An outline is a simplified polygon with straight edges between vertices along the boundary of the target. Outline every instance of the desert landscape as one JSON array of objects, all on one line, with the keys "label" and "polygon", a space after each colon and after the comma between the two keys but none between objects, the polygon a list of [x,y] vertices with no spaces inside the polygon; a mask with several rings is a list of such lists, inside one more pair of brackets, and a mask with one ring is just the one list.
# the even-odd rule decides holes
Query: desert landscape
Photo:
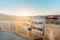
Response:
[{"label": "desert landscape", "polygon": [[[35,24],[36,22],[34,22],[34,20],[36,21],[35,19],[36,19],[36,15],[34,20],[32,19],[33,18],[33,16],[21,16],[21,17],[20,16],[18,17],[18,16],[10,16],[10,15],[4,15],[4,14],[0,14],[1,16],[0,16],[0,30],[8,30],[8,31],[13,31],[14,32],[14,31],[23,35],[29,38],[31,38],[31,39],[40,40],[40,39],[42,40],[41,38],[43,38],[43,31],[42,32],[40,32],[41,30],[40,31],[39,30],[35,28],[34,30],[31,30],[32,31],[28,30],[28,28],[31,28],[32,29],[32,28],[37,27],[39,28],[40,27],[41,28],[42,26],[40,25],[40,26],[38,26]],[[60,40],[60,35],[59,35],[60,34],[60,24],[59,23],[57,24],[57,22],[56,21],[59,19],[55,20],[55,23],[53,19],[53,22],[50,22],[50,20],[49,19],[46,19],[47,21],[46,21],[47,23],[46,23],[46,32],[45,32],[45,35],[46,35],[45,40]],[[40,16],[37,17],[38,18],[37,20],[39,22],[39,20],[41,20],[41,19],[39,19]],[[57,17],[58,19],[59,17]],[[31,27],[33,27],[31,28]],[[43,17],[43,16],[42,16]],[[47,17],[47,16],[46,16]],[[5,18],[4,18],[5,17]],[[51,18],[51,17],[50,17]],[[53,17],[52,17],[53,18]],[[55,17],[56,18],[56,17]],[[48,22],[49,21],[49,22]],[[60,21],[59,21],[60,22]],[[41,26],[41,27],[40,27]],[[43,30],[43,29],[42,30]],[[35,31],[34,31],[35,30]]]}]

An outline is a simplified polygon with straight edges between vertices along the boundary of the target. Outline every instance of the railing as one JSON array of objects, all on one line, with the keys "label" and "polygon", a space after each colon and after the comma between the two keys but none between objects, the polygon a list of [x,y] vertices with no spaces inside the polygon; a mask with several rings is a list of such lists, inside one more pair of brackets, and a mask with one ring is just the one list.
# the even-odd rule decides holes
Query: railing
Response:
[{"label": "railing", "polygon": [[[27,31],[27,33],[26,33],[27,35],[24,35],[25,34],[19,33],[22,32],[22,30],[20,32],[18,32],[18,24],[17,23],[20,23],[19,21],[0,21],[0,30],[7,30],[8,31],[18,32],[18,33],[22,34],[22,35],[24,35],[25,37],[28,37],[28,31],[22,27],[22,29],[24,29],[25,31]],[[17,26],[14,25],[17,24]],[[14,29],[14,28],[16,28]],[[19,26],[20,27],[20,26]],[[11,28],[12,28],[12,29]],[[13,30],[12,30],[13,29]],[[30,39],[31,39],[31,38]]]},{"label": "railing", "polygon": [[[19,32],[22,32],[22,30],[20,30],[20,31],[18,30],[18,27],[20,27],[20,25],[18,26],[18,24],[23,23],[18,21],[0,21],[0,27],[1,29],[0,30],[8,30],[8,31],[14,31],[19,33]],[[36,34],[36,32],[33,32],[33,31],[29,31],[23,27],[20,28],[24,29],[25,31],[27,31],[26,35],[22,34],[27,37],[29,36],[29,32],[31,32],[32,33],[32,38],[34,40],[34,34]],[[43,22],[43,29],[45,30],[43,32],[44,35],[43,36],[45,37],[45,32],[47,31],[45,29],[46,29],[45,23],[46,24],[46,20],[44,19],[44,22]],[[38,34],[38,36],[41,36]],[[19,23],[17,24],[17,23]],[[19,32],[18,31],[19,31]],[[20,33],[21,34],[21,33]],[[30,38],[30,37],[29,37]]]},{"label": "railing", "polygon": [[[5,30],[6,30],[6,28],[9,30],[10,30],[11,24],[12,24],[13,27],[13,24],[12,23],[15,23],[19,21],[0,21],[0,27],[1,27],[1,30],[4,30],[3,28],[5,27]],[[16,27],[16,31],[17,31],[17,27]],[[10,23],[11,23],[11,24]]]}]

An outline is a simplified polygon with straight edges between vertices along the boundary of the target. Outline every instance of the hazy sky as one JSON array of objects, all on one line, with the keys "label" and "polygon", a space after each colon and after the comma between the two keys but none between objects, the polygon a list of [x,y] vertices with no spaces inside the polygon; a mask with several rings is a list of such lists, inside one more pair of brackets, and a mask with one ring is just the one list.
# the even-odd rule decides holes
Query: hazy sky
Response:
[{"label": "hazy sky", "polygon": [[13,15],[23,16],[28,15],[40,15],[53,14],[60,14],[60,0],[0,0],[0,13],[8,14]]}]

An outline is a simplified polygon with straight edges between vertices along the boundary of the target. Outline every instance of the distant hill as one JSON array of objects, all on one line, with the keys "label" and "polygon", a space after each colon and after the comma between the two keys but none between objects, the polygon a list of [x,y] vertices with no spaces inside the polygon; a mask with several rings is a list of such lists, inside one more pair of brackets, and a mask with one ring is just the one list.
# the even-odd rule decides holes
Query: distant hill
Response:
[{"label": "distant hill", "polygon": [[13,21],[17,21],[18,17],[18,16],[7,15],[5,14],[0,14],[0,20],[4,21],[3,20]]}]

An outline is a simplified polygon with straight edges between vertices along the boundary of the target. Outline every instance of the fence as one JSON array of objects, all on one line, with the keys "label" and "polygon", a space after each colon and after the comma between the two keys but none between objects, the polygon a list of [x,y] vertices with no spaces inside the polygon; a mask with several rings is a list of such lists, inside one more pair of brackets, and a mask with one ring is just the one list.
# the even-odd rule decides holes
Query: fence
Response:
[{"label": "fence", "polygon": [[[0,30],[4,30],[13,31],[20,33],[27,37],[31,38],[34,40],[35,34],[38,34],[36,32],[30,31],[29,31],[26,29],[24,29],[28,27],[23,28],[25,27],[22,27],[21,23],[22,25],[22,22],[16,21],[0,21]],[[43,22],[43,31],[41,31],[45,34],[42,36],[45,36],[46,29],[45,31],[46,25],[45,27],[46,22],[45,18],[42,19],[45,20],[41,22]],[[40,36],[39,33],[38,36]],[[30,33],[30,37],[29,36]]]}]

